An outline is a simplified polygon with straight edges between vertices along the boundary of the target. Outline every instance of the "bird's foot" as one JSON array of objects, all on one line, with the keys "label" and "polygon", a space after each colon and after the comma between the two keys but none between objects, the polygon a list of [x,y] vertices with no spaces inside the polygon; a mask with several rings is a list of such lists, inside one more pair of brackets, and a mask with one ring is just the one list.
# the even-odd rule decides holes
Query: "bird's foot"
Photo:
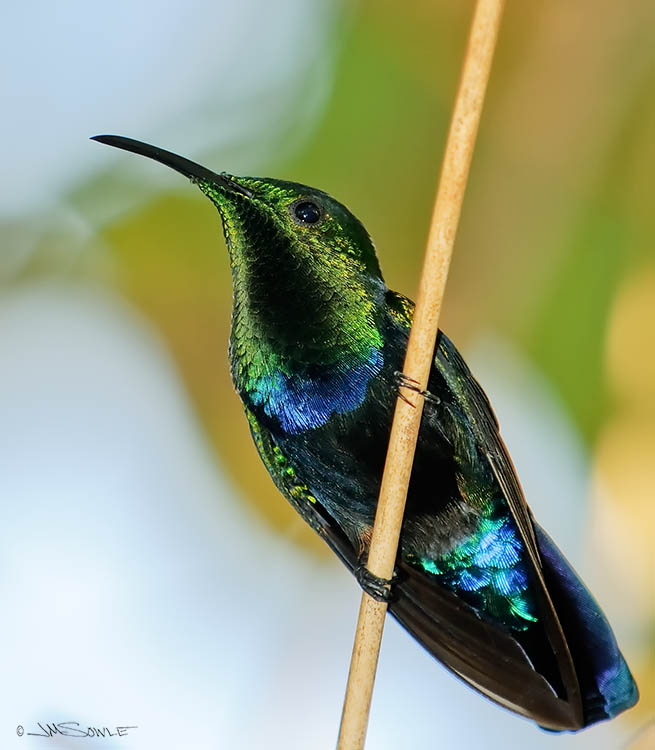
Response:
[{"label": "bird's foot", "polygon": [[368,570],[366,560],[363,560],[354,570],[354,574],[363,591],[377,601],[388,603],[395,600],[396,597],[392,587],[397,579],[397,575],[395,571],[391,579],[386,579],[376,576]]},{"label": "bird's foot", "polygon": [[402,390],[404,388],[415,392],[424,397],[425,401],[435,404],[441,403],[441,399],[428,391],[421,389],[418,381],[408,376],[401,372],[397,371],[394,374],[394,378],[399,391],[399,397],[411,406],[416,407],[405,395]]}]

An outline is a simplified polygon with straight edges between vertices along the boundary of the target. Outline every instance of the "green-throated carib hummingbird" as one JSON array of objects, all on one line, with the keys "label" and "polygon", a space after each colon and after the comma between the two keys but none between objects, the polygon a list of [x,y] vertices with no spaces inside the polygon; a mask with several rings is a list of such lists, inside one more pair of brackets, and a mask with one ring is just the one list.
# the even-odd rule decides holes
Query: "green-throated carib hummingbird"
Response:
[{"label": "green-throated carib hummingbird", "polygon": [[[389,589],[362,573],[361,563],[368,549],[395,401],[400,387],[412,385],[400,376],[414,304],[385,285],[373,244],[364,226],[347,208],[320,190],[287,181],[219,174],[162,149],[119,136],[95,136],[95,140],[154,159],[189,177],[219,210],[229,252],[233,283],[233,309],[229,353],[233,384],[241,397],[257,449],[276,486],[373,595],[384,596]],[[501,705],[554,730],[576,730],[623,712],[637,701],[638,691],[604,614],[554,543],[532,518],[486,396],[451,341],[439,333],[407,500],[389,611],[435,657],[465,682]]]}]

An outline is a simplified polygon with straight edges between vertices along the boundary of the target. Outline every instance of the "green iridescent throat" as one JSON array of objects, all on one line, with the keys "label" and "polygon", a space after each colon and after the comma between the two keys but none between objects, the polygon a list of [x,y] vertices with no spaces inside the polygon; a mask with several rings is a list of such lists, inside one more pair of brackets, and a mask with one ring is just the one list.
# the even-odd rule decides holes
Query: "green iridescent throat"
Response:
[{"label": "green iridescent throat", "polygon": [[223,186],[206,184],[200,187],[219,209],[232,265],[234,302],[230,343],[232,374],[237,389],[249,398],[253,407],[261,406],[269,416],[278,418],[288,432],[323,425],[333,413],[345,413],[358,407],[365,398],[367,382],[381,371],[383,342],[378,319],[386,288],[379,274],[374,248],[362,225],[338,203],[318,190],[311,198],[322,203],[323,213],[319,226],[301,227],[293,218],[293,208],[305,188],[292,183],[237,178],[251,195],[235,193]]}]

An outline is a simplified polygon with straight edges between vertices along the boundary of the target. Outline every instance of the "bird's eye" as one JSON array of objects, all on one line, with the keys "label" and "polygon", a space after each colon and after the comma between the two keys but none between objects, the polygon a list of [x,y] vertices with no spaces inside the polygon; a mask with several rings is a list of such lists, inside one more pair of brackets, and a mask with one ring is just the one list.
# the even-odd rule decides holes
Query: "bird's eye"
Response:
[{"label": "bird's eye", "polygon": [[318,223],[322,217],[322,212],[320,207],[312,201],[303,200],[293,205],[293,214],[298,221],[303,224],[313,225]]}]

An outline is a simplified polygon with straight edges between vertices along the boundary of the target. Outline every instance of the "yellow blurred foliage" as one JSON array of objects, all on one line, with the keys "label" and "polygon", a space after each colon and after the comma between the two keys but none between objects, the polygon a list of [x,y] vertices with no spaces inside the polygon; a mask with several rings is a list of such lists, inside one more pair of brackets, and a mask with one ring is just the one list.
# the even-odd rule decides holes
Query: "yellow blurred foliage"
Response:
[{"label": "yellow blurred foliage", "polygon": [[610,384],[623,408],[633,410],[645,418],[655,416],[655,265],[640,268],[627,279],[620,290],[615,301],[608,334],[607,355],[607,365]]},{"label": "yellow blurred foliage", "polygon": [[655,329],[655,266],[637,269],[623,284],[613,306],[606,348],[609,383],[616,401],[616,409],[601,431],[595,455],[596,500],[592,506],[592,527],[595,551],[603,565],[604,574],[613,579],[627,619],[634,629],[640,621],[650,634],[642,639],[643,647],[632,664],[641,692],[641,700],[636,710],[640,716],[651,715],[655,708],[655,644],[652,636],[655,625],[655,505],[654,499],[655,477],[655,349],[652,342]]}]

